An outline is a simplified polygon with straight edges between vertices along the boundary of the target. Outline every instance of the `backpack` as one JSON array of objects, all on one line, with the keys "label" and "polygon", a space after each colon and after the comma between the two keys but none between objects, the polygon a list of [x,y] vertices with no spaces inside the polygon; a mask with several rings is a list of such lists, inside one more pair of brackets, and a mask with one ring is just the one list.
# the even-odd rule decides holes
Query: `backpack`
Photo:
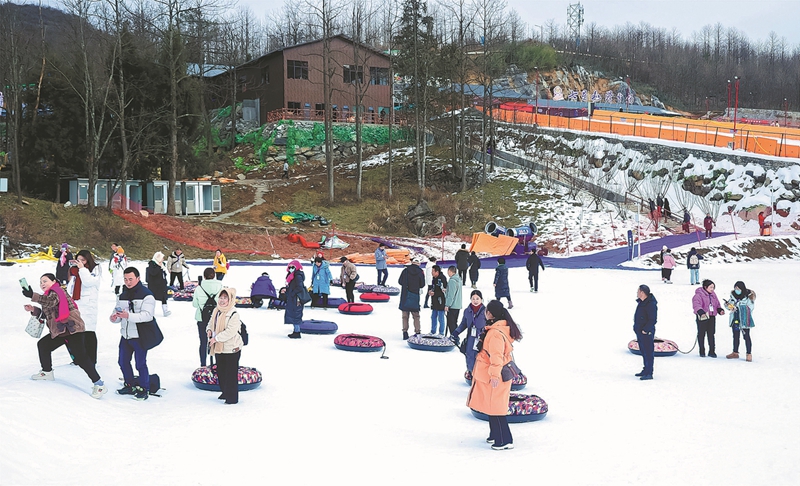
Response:
[{"label": "backpack", "polygon": [[699,260],[696,253],[694,254],[692,254],[689,259],[689,264],[692,265],[697,265],[699,264]]},{"label": "backpack", "polygon": [[213,315],[213,311],[217,306],[216,298],[217,294],[211,295],[200,286],[199,287],[208,297],[201,310],[202,323],[208,324],[210,320]]},{"label": "backpack", "polygon": [[[159,391],[163,389],[161,387],[160,378],[158,374],[149,374],[149,395],[154,396],[160,397]],[[139,380],[138,376],[134,378],[133,386],[139,386]]]},{"label": "backpack", "polygon": [[[248,345],[249,340],[249,336],[245,323],[241,321],[241,315],[240,317],[240,329],[239,333],[244,345]],[[238,312],[234,312],[232,315],[237,313]]]}]

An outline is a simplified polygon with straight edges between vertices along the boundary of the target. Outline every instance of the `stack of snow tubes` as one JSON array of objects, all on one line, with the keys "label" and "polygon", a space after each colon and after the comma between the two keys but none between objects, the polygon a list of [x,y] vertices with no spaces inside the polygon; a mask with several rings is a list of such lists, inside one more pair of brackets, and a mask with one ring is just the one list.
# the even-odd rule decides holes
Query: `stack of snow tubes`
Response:
[{"label": "stack of snow tubes", "polygon": [[[531,395],[511,393],[509,400],[509,410],[506,418],[509,423],[517,423],[537,421],[543,419],[546,415],[548,411],[547,403],[541,398],[535,395]],[[485,414],[472,409],[471,412],[477,419],[488,421],[489,417]]]},{"label": "stack of snow tubes", "polygon": [[[192,382],[199,389],[211,391],[220,391],[216,369],[216,365],[197,368],[192,375]],[[262,374],[255,368],[240,366],[238,372],[238,385],[239,391],[244,391],[256,388],[262,383]]]}]

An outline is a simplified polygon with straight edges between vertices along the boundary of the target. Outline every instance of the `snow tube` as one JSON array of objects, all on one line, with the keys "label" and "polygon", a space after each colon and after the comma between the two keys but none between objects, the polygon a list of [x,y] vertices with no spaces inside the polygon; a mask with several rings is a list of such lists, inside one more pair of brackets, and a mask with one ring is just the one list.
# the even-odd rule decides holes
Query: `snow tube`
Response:
[{"label": "snow tube", "polygon": [[[337,308],[342,304],[346,303],[346,299],[342,298],[334,298],[328,297],[328,303],[327,308]],[[320,298],[314,301],[314,307],[322,307],[322,299]]]},{"label": "snow tube", "polygon": [[376,287],[378,287],[377,285],[373,285],[364,283],[357,283],[355,287],[355,290],[360,293],[363,293],[374,292]]},{"label": "snow tube", "polygon": [[455,344],[448,338],[434,335],[413,335],[407,340],[408,346],[413,349],[426,351],[443,352],[449,351],[455,348]]},{"label": "snow tube", "polygon": [[[673,341],[657,338],[654,339],[654,357],[661,357],[672,356],[676,354],[678,350],[678,345]],[[637,340],[633,340],[628,343],[628,348],[631,353],[641,356]]]},{"label": "snow tube", "polygon": [[358,315],[366,315],[372,313],[373,308],[370,304],[362,303],[346,303],[339,305],[338,310],[341,314]]},{"label": "snow tube", "polygon": [[[195,370],[192,375],[192,381],[195,386],[201,390],[216,391],[220,391],[216,369],[216,365],[209,367],[202,367]],[[262,374],[255,368],[240,366],[238,372],[238,387],[239,391],[244,391],[256,388],[262,383]]]},{"label": "snow tube", "polygon": [[[509,423],[517,423],[537,421],[543,419],[549,410],[546,402],[538,396],[514,393],[511,393],[509,400],[509,411],[506,417]],[[472,414],[477,418],[488,422],[489,416],[483,413],[471,409]]]},{"label": "snow tube", "polygon": [[[520,373],[520,375],[512,380],[511,391],[517,391],[522,390],[527,384],[528,380],[524,373]],[[464,375],[465,380],[467,384],[471,385],[472,381],[472,375],[470,371],[466,371]]]},{"label": "snow tube", "polygon": [[390,296],[386,294],[378,293],[362,293],[360,296],[360,300],[366,302],[389,302]]},{"label": "snow tube", "polygon": [[367,292],[385,294],[392,296],[400,294],[400,288],[398,287],[387,286],[369,285],[365,285],[356,289],[359,293],[369,293]]},{"label": "snow tube", "polygon": [[484,231],[489,234],[493,236],[504,235],[506,234],[506,228],[499,225],[492,221],[486,223]]},{"label": "snow tube", "polygon": [[184,291],[178,291],[173,293],[172,297],[174,301],[192,301],[193,299],[193,293],[191,293]]},{"label": "snow tube", "polygon": [[268,309],[271,309],[282,310],[286,308],[286,302],[283,300],[275,299],[271,299],[269,304],[268,305]]},{"label": "snow tube", "polygon": [[334,340],[334,344],[337,349],[348,351],[361,352],[374,352],[379,351],[385,347],[385,342],[380,338],[373,336],[354,334],[339,334]]},{"label": "snow tube", "polygon": [[319,243],[315,242],[309,242],[302,236],[298,234],[290,233],[287,237],[290,242],[296,243],[300,243],[302,247],[312,249],[316,248],[320,248]]},{"label": "snow tube", "polygon": [[240,308],[250,308],[254,307],[253,303],[250,297],[240,297],[238,296],[234,299],[236,300],[235,307]]},{"label": "snow tube", "polygon": [[335,322],[320,320],[313,320],[304,320],[300,326],[300,332],[307,334],[334,334],[338,330],[338,326]]}]

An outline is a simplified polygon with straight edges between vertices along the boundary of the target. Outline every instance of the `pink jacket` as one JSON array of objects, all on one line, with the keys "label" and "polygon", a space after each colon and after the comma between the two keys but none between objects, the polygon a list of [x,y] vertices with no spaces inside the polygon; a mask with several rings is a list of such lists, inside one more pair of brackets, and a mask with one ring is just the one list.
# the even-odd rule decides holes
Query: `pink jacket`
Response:
[{"label": "pink jacket", "polygon": [[664,268],[671,269],[676,267],[676,262],[674,258],[671,253],[664,253],[662,267]]},{"label": "pink jacket", "polygon": [[693,312],[697,314],[700,309],[710,316],[715,316],[720,313],[721,307],[718,298],[714,292],[709,293],[702,287],[696,289],[695,294],[692,299]]}]

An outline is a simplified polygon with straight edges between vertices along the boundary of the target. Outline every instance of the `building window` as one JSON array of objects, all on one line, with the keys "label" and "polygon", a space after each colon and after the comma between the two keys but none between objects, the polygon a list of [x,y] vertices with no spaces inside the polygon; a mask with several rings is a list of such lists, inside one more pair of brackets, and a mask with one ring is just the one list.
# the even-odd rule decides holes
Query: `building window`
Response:
[{"label": "building window", "polygon": [[355,82],[359,83],[363,83],[363,67],[359,66],[358,67],[350,65],[343,65],[343,79],[344,83],[351,83]]},{"label": "building window", "polygon": [[384,68],[370,67],[370,76],[372,85],[389,85],[389,68]]},{"label": "building window", "polygon": [[301,103],[299,102],[294,102],[291,101],[287,102],[287,107],[289,111],[295,114],[299,114],[301,109]]},{"label": "building window", "polygon": [[262,85],[269,84],[269,66],[265,66],[261,71],[261,83]]},{"label": "building window", "polygon": [[301,61],[287,60],[287,78],[292,79],[308,79],[308,61]]},{"label": "building window", "polygon": [[316,103],[315,106],[315,113],[317,117],[324,117],[325,108],[325,104],[323,103]]}]

